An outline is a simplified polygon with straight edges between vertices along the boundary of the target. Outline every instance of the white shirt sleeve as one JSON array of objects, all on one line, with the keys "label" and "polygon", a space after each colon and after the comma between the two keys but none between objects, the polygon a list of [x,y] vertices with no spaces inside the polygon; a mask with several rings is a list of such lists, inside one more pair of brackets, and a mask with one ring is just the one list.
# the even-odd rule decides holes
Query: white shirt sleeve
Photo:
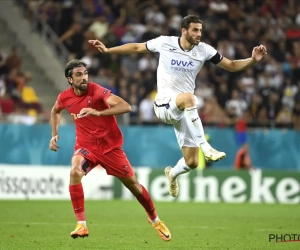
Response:
[{"label": "white shirt sleeve", "polygon": [[149,51],[154,52],[160,52],[162,46],[163,40],[163,36],[161,36],[150,40],[146,42],[146,46]]},{"label": "white shirt sleeve", "polygon": [[211,46],[212,45],[205,44],[206,60],[210,60],[212,57],[216,55],[217,51],[216,49]]}]

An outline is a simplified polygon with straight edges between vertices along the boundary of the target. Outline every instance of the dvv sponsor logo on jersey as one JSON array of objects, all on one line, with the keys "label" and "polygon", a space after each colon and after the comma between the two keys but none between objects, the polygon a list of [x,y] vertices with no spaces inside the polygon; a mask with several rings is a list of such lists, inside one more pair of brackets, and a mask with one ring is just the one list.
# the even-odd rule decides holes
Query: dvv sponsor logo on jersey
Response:
[{"label": "dvv sponsor logo on jersey", "polygon": [[171,65],[174,66],[184,66],[182,67],[194,66],[192,61],[185,61],[172,59],[171,61]]}]

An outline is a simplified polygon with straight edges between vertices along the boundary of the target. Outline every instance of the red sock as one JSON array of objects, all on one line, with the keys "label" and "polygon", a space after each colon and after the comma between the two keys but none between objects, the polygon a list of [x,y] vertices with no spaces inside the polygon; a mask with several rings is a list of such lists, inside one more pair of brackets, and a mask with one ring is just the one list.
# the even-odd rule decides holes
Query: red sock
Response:
[{"label": "red sock", "polygon": [[136,196],[136,198],[139,202],[144,208],[148,214],[149,218],[152,220],[154,220],[157,216],[154,205],[147,190],[145,189],[143,185],[141,185],[142,187],[142,194],[140,196]]},{"label": "red sock", "polygon": [[70,195],[74,211],[77,218],[77,221],[86,221],[85,215],[84,202],[84,194],[83,190],[82,183],[81,183],[74,185],[70,185],[69,188]]}]

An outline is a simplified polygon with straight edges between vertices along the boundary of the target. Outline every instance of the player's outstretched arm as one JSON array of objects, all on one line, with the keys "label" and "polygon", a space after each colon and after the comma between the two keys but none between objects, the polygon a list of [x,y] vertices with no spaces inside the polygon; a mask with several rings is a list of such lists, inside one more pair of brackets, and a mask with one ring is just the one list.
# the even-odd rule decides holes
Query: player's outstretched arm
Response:
[{"label": "player's outstretched arm", "polygon": [[126,54],[141,53],[145,53],[149,52],[146,46],[146,43],[128,43],[123,45],[110,48],[107,48],[101,41],[97,40],[88,40],[88,42],[94,45],[101,53],[116,54]]},{"label": "player's outstretched arm", "polygon": [[252,56],[250,58],[239,60],[230,60],[224,57],[217,65],[222,68],[228,71],[233,72],[241,71],[251,66],[259,61],[266,55],[267,55],[267,50],[265,46],[261,45],[260,46],[254,47],[252,52]]},{"label": "player's outstretched arm", "polygon": [[110,108],[103,110],[99,111],[91,108],[83,108],[80,112],[80,118],[88,116],[100,116],[117,115],[126,113],[131,112],[131,105],[121,98],[113,94],[109,94],[111,95],[107,98],[106,103],[108,103],[110,107]]},{"label": "player's outstretched arm", "polygon": [[57,102],[56,102],[51,111],[51,117],[50,121],[52,132],[52,138],[51,138],[49,146],[50,150],[55,151],[57,151],[59,147],[56,143],[59,139],[58,133],[58,129],[61,117],[61,113],[62,109],[59,109],[57,106]]}]

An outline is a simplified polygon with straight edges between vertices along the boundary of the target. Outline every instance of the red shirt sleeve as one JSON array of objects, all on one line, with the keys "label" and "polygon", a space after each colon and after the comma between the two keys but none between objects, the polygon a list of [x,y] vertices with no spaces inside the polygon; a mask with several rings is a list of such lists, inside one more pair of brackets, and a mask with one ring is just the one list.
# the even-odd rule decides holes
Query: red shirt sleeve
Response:
[{"label": "red shirt sleeve", "polygon": [[105,102],[106,102],[106,101],[112,92],[108,89],[101,86],[97,84],[94,84],[95,88],[94,86],[94,92],[97,99],[102,101]]},{"label": "red shirt sleeve", "polygon": [[56,101],[56,107],[59,109],[64,109],[64,104],[63,106],[62,98],[61,94],[59,94]]}]

